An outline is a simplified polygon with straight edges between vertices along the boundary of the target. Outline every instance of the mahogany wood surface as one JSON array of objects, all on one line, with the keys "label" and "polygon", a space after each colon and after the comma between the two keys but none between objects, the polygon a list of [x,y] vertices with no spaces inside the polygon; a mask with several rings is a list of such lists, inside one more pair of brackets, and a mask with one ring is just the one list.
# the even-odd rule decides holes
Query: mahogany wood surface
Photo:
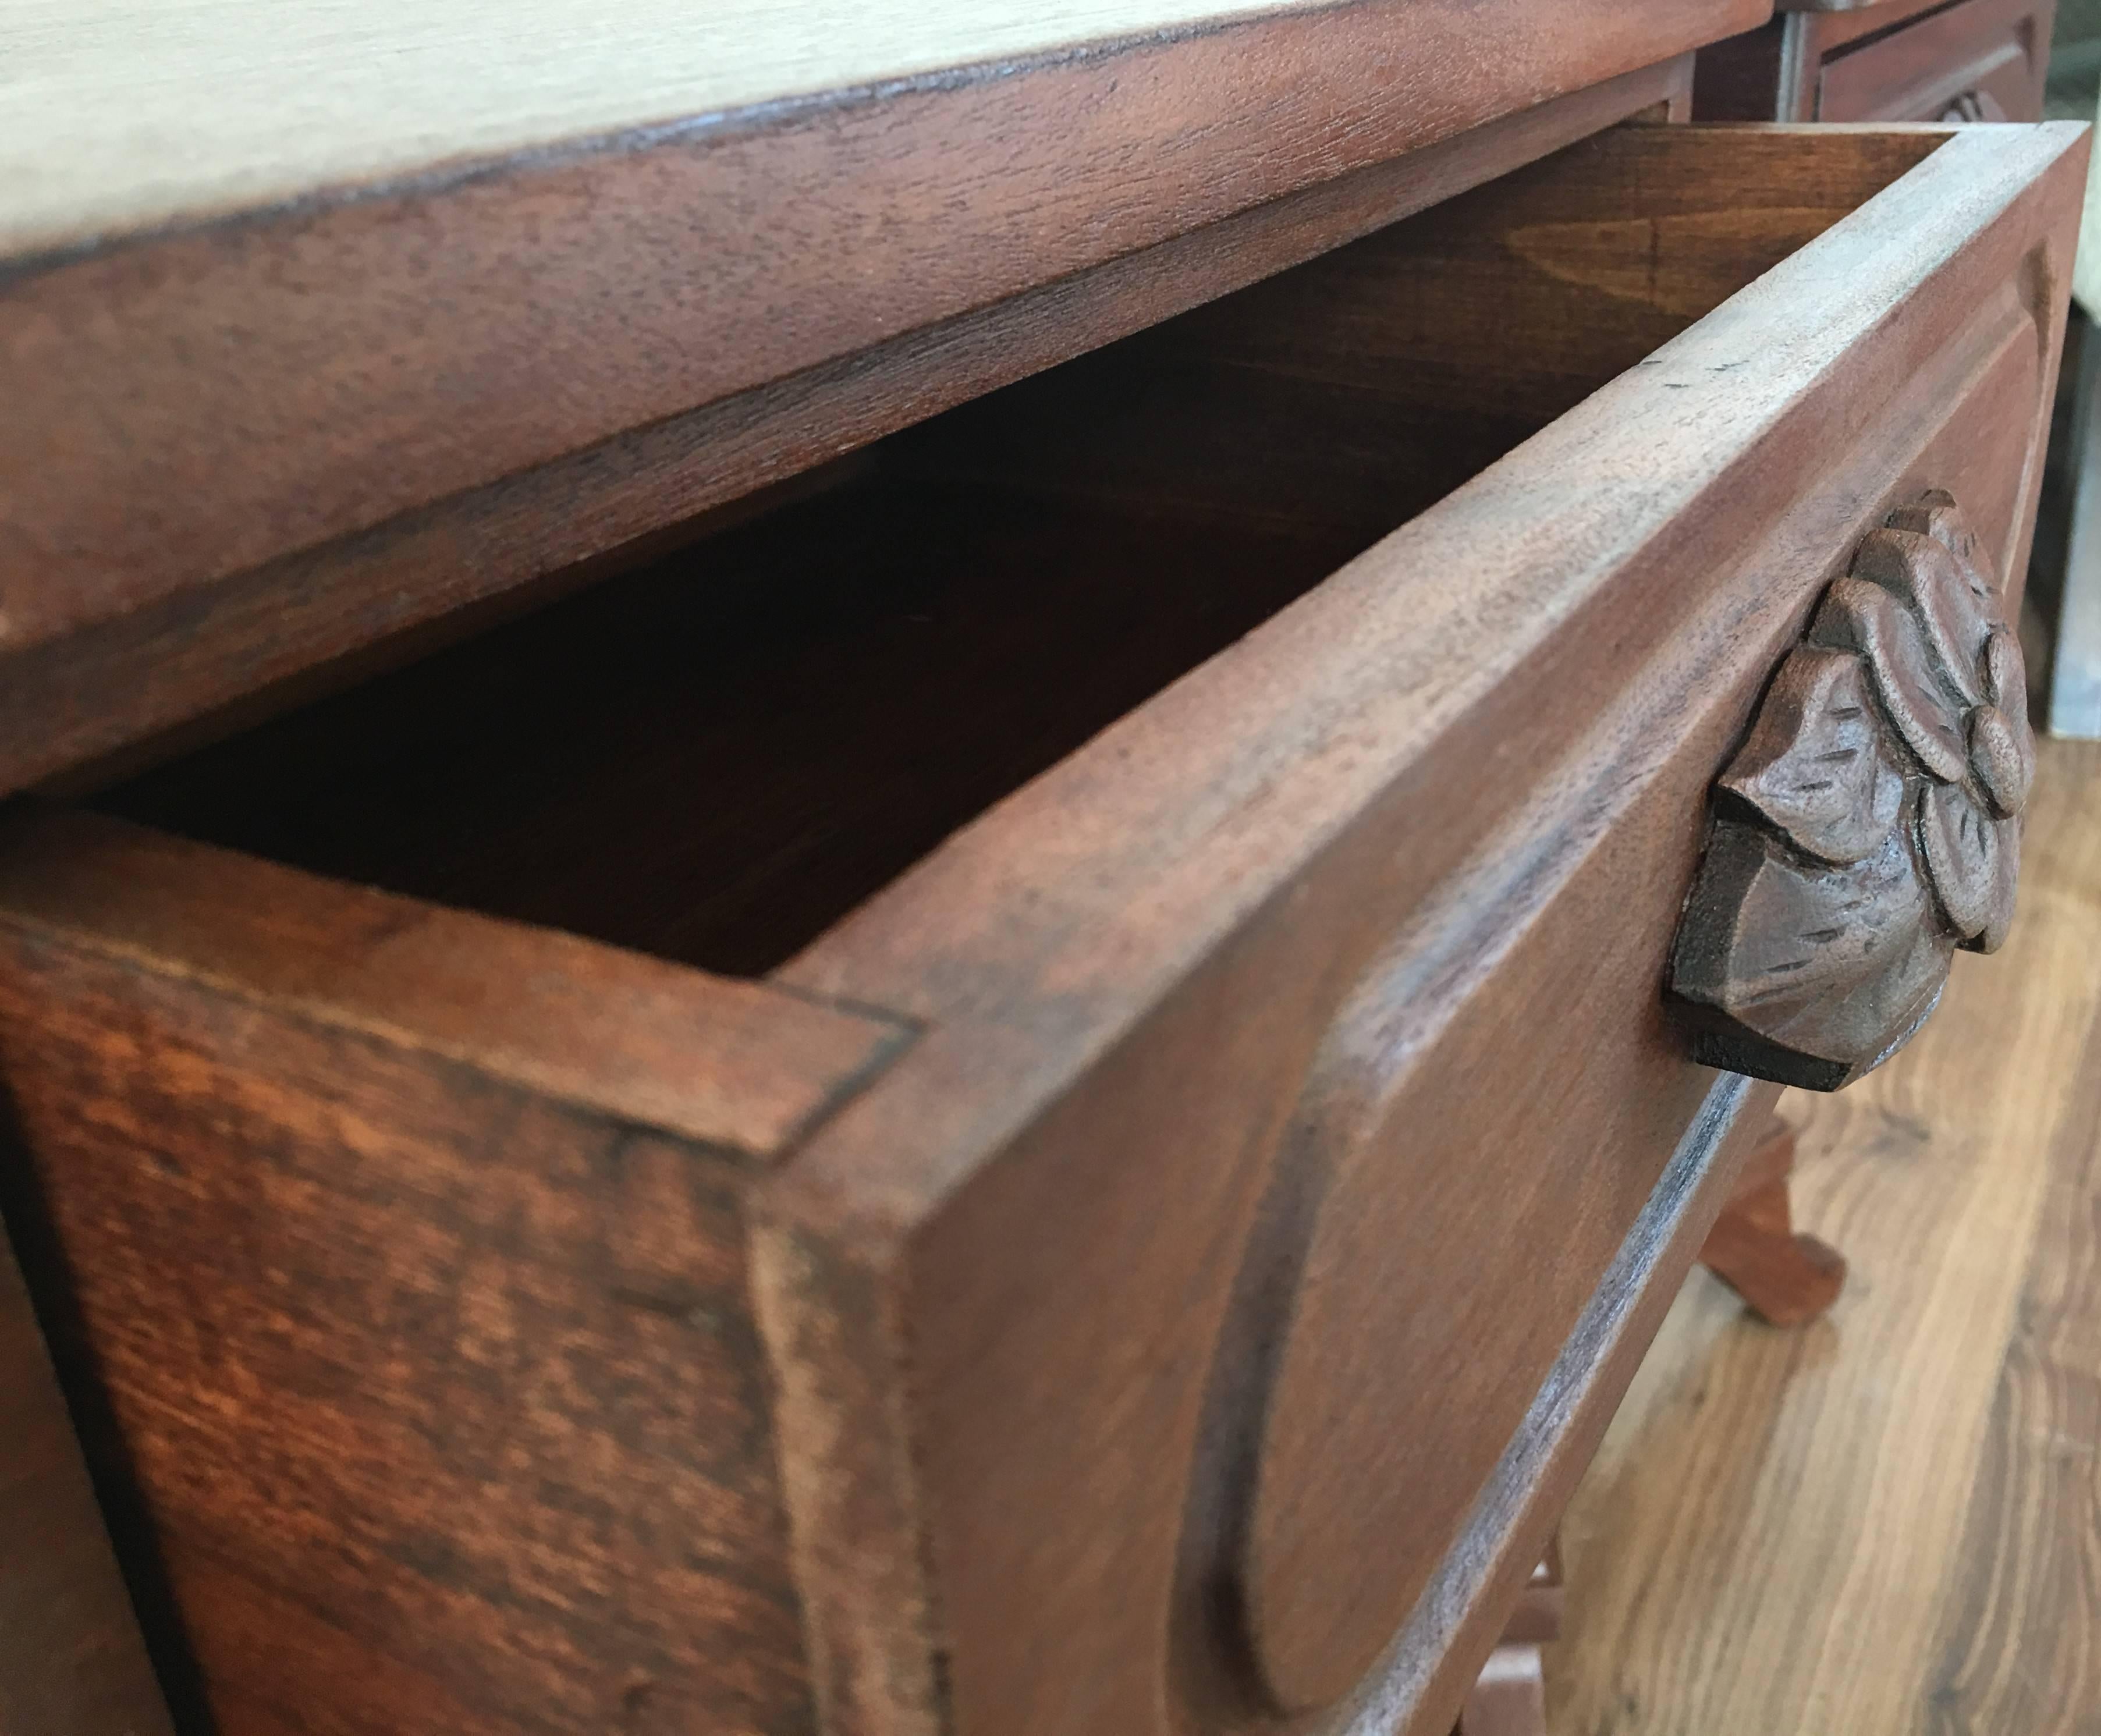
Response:
[{"label": "mahogany wood surface", "polygon": [[1820,52],[1825,55],[1864,38],[1891,35],[1931,14],[1953,11],[1962,5],[1962,0],[1882,0],[1881,4],[1854,7],[1776,6],[1776,14],[1808,12],[1821,15],[1812,20],[1803,20],[1803,26],[1814,31],[1814,39]]},{"label": "mahogany wood surface", "polygon": [[[830,493],[131,782],[98,799],[110,811],[325,872],[581,933],[715,970],[750,975],[773,968],[997,800],[1325,576],[1388,528],[1377,513],[1289,519],[1291,474],[1246,504],[1273,509],[1267,522],[1042,499],[1020,491],[1011,474],[981,488],[913,478],[902,453],[891,453]],[[1368,431],[1329,401],[1297,419],[1314,466]],[[1246,438],[1251,456],[1272,449],[1254,394],[1217,406],[1219,445]],[[1374,470],[1401,506],[1417,483],[1404,444]],[[1021,387],[1020,403],[988,409],[1030,417],[1046,395]],[[1127,380],[1112,367],[1098,405]],[[962,438],[987,418],[963,411]]]},{"label": "mahogany wood surface", "polygon": [[[776,966],[980,811],[1475,474],[1925,157],[1940,134],[1743,135],[1723,179],[1638,189],[1657,149],[1620,147],[1589,194],[1600,211],[1639,197],[1667,233],[1635,263],[1626,254],[1640,238],[1617,218],[1587,222],[1555,176],[1506,184],[1484,227],[1468,202],[1051,372],[878,445],[826,489],[423,662],[130,782],[98,799],[111,812],[306,868],[745,974]],[[1533,341],[1510,346],[1502,316],[1520,318]],[[1506,235],[1528,263],[1509,269]]]},{"label": "mahogany wood surface", "polygon": [[965,313],[388,519],[381,524],[269,559],[208,588],[139,607],[52,646],[11,658],[0,692],[0,787],[16,787],[201,715],[206,736],[232,727],[211,714],[234,705],[250,713],[281,709],[305,690],[315,667],[370,646],[381,658],[411,656],[434,634],[463,636],[484,612],[572,585],[592,556],[631,563],[636,548],[719,502],[733,501],[893,430],[1311,257],[1632,114],[1684,108],[1690,72],[1683,57],[1612,78]]},{"label": "mahogany wood surface", "polygon": [[[557,564],[603,550],[855,444],[854,410],[885,428],[1078,350],[1167,310],[1112,311],[1082,291],[1015,356],[989,361],[977,325],[935,332],[946,323],[1587,88],[1633,75],[1757,20],[1765,0],[1350,0],[1096,42],[644,126],[277,205],[9,262],[0,276],[0,334],[13,411],[0,431],[0,465],[14,479],[0,518],[0,661],[8,669],[51,643],[158,608],[163,648],[210,628],[219,679],[155,707],[101,660],[85,709],[141,732],[223,702],[258,683],[548,571],[536,542],[486,543],[459,521],[507,480],[515,511],[581,519]],[[292,595],[327,623],[294,640],[272,609],[290,575],[258,581],[267,564],[294,557],[322,594]],[[453,541],[432,572],[404,561],[372,582],[373,555],[433,535]],[[1533,131],[1530,152],[1488,146],[1473,179],[1565,140]],[[1599,126],[1656,100],[1655,83],[1623,107],[1575,102]],[[363,535],[358,559],[315,565],[323,547]],[[245,674],[267,623],[275,663]],[[1126,270],[1116,281],[1143,299],[1163,293]],[[1227,285],[1169,290],[1185,307]],[[1276,267],[1241,260],[1235,284]],[[919,333],[908,352],[869,353]]]},{"label": "mahogany wood surface", "polygon": [[[966,821],[1463,482],[1925,157],[1944,135],[1763,132],[1736,138],[1724,178],[1656,179],[1657,147],[1617,147],[1586,196],[1614,213],[1637,197],[1665,232],[1634,262],[1626,221],[1586,219],[1563,175],[1521,177],[1496,191],[1488,224],[1469,200],[881,443],[828,488],[419,664],[131,781],[97,799],[108,811],[313,870],[582,934],[719,971],[754,974],[777,965]],[[1507,343],[1507,316],[1533,334],[1522,347]]]},{"label": "mahogany wood surface", "polygon": [[[1444,1729],[1546,1526],[1453,1562],[1447,1552],[1650,1185],[1663,1123],[1682,1125],[1696,1089],[1654,1009],[1661,955],[1689,870],[1697,790],[1744,724],[1773,656],[1878,510],[1944,462],[1974,478],[1988,542],[2021,570],[2081,135],[1963,135],[1678,339],[932,856],[797,959],[785,979],[910,1013],[928,1034],[771,1180],[758,1270],[786,1384],[785,1466],[827,1703],[916,1729],[946,1687],[964,1729],[1151,1728],[1175,1684],[1192,1720],[1284,1727],[1292,1707]],[[1724,133],[1656,144],[1630,130],[1558,158],[1577,209],[1587,167],[1643,152],[1654,184],[1714,174],[1738,141]],[[1553,1053],[1561,1008],[1581,1000],[1589,1038],[1582,1072],[1512,1089],[1509,1057]],[[1001,1523],[1022,1509],[1057,1511],[1055,1537]],[[937,1686],[922,1636],[937,1620],[950,1641]],[[2006,149],[2046,157],[2010,190]],[[1139,1631],[1111,1615],[1135,1603],[1166,1615]],[[1608,932],[1639,941],[1605,952],[1577,937]],[[1001,1613],[1018,1597],[1040,1614],[1024,1628]],[[1446,1425],[1420,1431],[1426,1394]],[[909,1356],[911,1411],[894,1398]]]},{"label": "mahogany wood surface", "polygon": [[896,1023],[462,913],[431,910],[82,815],[15,815],[4,849],[0,1058],[12,1095],[8,1160],[36,1178],[10,1191],[10,1219],[45,1228],[60,1248],[52,1301],[80,1324],[59,1355],[111,1411],[117,1433],[87,1441],[102,1482],[140,1500],[192,1662],[183,1727],[235,1733],[804,1732],[812,1719],[763,1396],[767,1378],[744,1292],[741,1181],[908,1038]]},{"label": "mahogany wood surface", "polygon": [[1816,118],[1842,121],[1933,120],[2032,121],[2041,117],[2055,0],[1962,0],[1962,3],[1825,58],[1820,73]]},{"label": "mahogany wood surface", "polygon": [[612,17],[587,0],[461,0],[436,11],[412,0],[368,0],[352,11],[299,1],[272,9],[265,30],[251,12],[201,0],[15,0],[8,15],[11,82],[0,106],[0,254],[71,253],[241,213],[271,214],[292,201],[337,201],[412,179],[440,179],[522,151],[585,147],[625,133],[761,122],[785,106],[834,104],[948,74],[1203,30],[1322,0],[1046,0],[1028,8],[960,1],[720,0],[698,10],[674,0],[634,0]]},{"label": "mahogany wood surface", "polygon": [[5,1239],[0,1238],[0,1736],[170,1736],[171,1725],[133,1613],[21,1274]]},{"label": "mahogany wood surface", "polygon": [[1783,7],[1770,23],[1701,51],[1696,71],[1694,116],[1704,121],[2027,122],[2041,118],[2055,0],[1890,0],[1856,8]]},{"label": "mahogany wood surface", "polygon": [[1769,1325],[1788,1329],[1805,1324],[1826,1313],[1843,1288],[1847,1261],[1825,1242],[1794,1228],[1789,1183],[1797,1137],[1787,1124],[1776,1122],[1746,1162],[1738,1194],[1719,1216],[1701,1252],[1701,1262],[1742,1297],[1747,1305]]},{"label": "mahogany wood surface", "polygon": [[[1042,446],[1001,448],[1000,405],[869,460],[935,509],[900,546],[928,549],[936,645],[963,659],[956,692],[998,693],[1058,601],[1219,574],[1219,615],[1179,643],[1194,669],[1119,668],[984,720],[985,775],[970,709],[870,705],[872,813],[925,784],[916,866],[808,869],[798,821],[734,868],[832,889],[777,934],[796,952],[758,984],[332,881],[93,816],[18,815],[0,850],[0,1058],[77,1336],[55,1349],[104,1394],[168,1574],[219,1736],[529,1736],[705,1727],[774,1736],[1201,1736],[1449,1731],[1658,1316],[1727,1197],[1766,1096],[1691,1063],[1661,1004],[1664,956],[1700,844],[1701,796],[1817,594],[1886,511],[1937,484],[1957,491],[2001,572],[2020,572],[2084,165],[2084,131],[1794,135],[1618,129],[1467,199],[1501,258],[1431,220],[1301,268],[1288,342],[1229,311],[1032,390],[1122,415],[1041,418]],[[413,892],[586,815],[635,811],[586,851],[542,856],[582,930],[624,925],[652,835],[722,847],[705,780],[592,798],[679,691],[683,642],[651,644],[675,572],[607,597],[636,643],[633,691],[548,694],[527,640],[487,709],[580,744],[561,775],[511,780],[460,833],[369,803],[339,848]],[[1405,284],[1397,357],[1444,331],[1484,354],[1484,293],[1539,310],[1537,358],[1475,396],[1407,370],[1338,383],[1322,366],[1378,329],[1379,286]],[[853,683],[853,627],[887,652],[912,621],[838,610],[820,577],[761,656],[792,771],[821,760],[796,708]],[[867,505],[852,477],[714,540],[759,575],[790,571]],[[1440,401],[1484,469],[1320,582],[1307,570],[1407,516]],[[1014,501],[1055,500],[1085,538],[1056,559],[971,529],[986,468]],[[1276,494],[1217,479],[1210,420],[1229,405],[1277,422]],[[1125,497],[1104,453],[1164,425],[1187,442]],[[210,836],[211,776],[169,769],[160,821]],[[1792,213],[1736,165],[1763,151],[1825,190]],[[443,736],[394,743],[394,779],[445,778]],[[623,936],[678,954],[675,899]],[[788,781],[785,798],[819,815],[847,784]]]}]

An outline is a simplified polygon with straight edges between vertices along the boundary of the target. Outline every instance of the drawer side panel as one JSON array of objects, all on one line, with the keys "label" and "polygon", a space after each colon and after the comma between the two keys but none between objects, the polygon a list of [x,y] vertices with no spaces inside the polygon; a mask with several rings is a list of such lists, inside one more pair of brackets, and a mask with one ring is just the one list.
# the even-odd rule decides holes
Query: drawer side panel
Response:
[{"label": "drawer side panel", "polygon": [[373,1031],[345,1028],[219,981],[93,947],[11,913],[0,917],[0,1066],[7,1085],[11,1219],[33,1218],[60,1257],[50,1309],[77,1325],[54,1349],[113,1419],[117,1438],[90,1442],[103,1481],[131,1488],[146,1514],[219,1736],[529,1736],[705,1729],[748,1736],[804,1736],[813,1727],[776,1479],[766,1376],[745,1299],[741,1169],[683,1141]]}]

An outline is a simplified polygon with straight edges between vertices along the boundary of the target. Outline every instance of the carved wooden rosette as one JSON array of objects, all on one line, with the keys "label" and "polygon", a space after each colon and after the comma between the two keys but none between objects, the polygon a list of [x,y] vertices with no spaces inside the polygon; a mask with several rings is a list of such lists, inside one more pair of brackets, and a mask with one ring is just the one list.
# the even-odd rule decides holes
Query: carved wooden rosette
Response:
[{"label": "carved wooden rosette", "polygon": [[1711,834],[1673,948],[1670,987],[1691,1024],[1694,1055],[1704,1063],[1818,1090],[1836,1090],[1884,1061],[1916,1032],[1939,999],[1957,947],[1989,953],[2002,943],[2013,914],[2022,811],[2034,767],[2021,652],[2004,618],[1994,578],[1953,498],[1938,490],[1890,515],[1820,602],[1806,635],[1775,675],[1745,743],[1711,793]]}]

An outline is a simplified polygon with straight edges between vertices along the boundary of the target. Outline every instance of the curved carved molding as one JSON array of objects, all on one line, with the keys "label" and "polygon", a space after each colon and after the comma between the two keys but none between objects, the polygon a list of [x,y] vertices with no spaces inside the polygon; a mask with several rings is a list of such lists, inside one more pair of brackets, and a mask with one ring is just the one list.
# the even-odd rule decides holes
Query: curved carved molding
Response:
[{"label": "curved carved molding", "polygon": [[2020,649],[2004,617],[1993,574],[1952,497],[1937,490],[1890,515],[1820,602],[1805,638],[1776,671],[1745,744],[1713,788],[1710,837],[1674,945],[1670,987],[1689,1017],[1695,1058],[1709,1065],[1819,1090],[1836,1090],[1884,1061],[1914,1034],[1938,1001],[1957,948],[1989,953],[2002,944],[2013,915],[2021,820],[2035,761]]},{"label": "curved carved molding", "polygon": [[1973,89],[1963,91],[1948,101],[1935,118],[1936,124],[1955,125],[2005,122],[2010,118],[2003,105],[1988,91]]}]

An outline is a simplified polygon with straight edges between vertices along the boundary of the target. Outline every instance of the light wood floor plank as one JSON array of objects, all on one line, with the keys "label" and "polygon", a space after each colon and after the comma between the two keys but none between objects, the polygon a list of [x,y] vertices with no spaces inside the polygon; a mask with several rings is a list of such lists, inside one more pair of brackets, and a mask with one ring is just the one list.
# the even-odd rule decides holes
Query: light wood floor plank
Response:
[{"label": "light wood floor plank", "polygon": [[2101,1732],[2101,1027],[2096,1028],[2073,1084],[2073,1107],[2052,1153],[2047,1192],[1990,1419],[1990,1429],[1958,1560],[1963,1569],[1948,1609],[1926,1727],[1936,1736],[1993,1736],[1993,1733]]},{"label": "light wood floor plank", "polygon": [[[2019,1600],[1978,1598],[1975,1584],[2016,1574],[2006,1551],[2062,1552],[2061,1523],[2087,1526],[2079,1548],[2093,1551],[2093,1374],[2095,1367],[2090,1274],[2068,1290],[2028,1280],[2030,1250],[2092,1264],[2094,1173],[2084,1166],[2101,1006],[2101,747],[2048,743],[2027,843],[2020,917],[2007,951],[1991,961],[1961,960],[1943,1007],[1911,1051],[1834,1098],[1790,1095],[1785,1111],[1804,1126],[1797,1217],[1849,1256],[1853,1275],[1832,1316],[1802,1333],[1779,1333],[1754,1323],[1703,1276],[1679,1300],[1572,1511],[1564,1535],[1570,1585],[1567,1637],[1547,1660],[1555,1736],[1822,1736],[1961,1730],[2016,1736],[2101,1729],[2094,1688],[2068,1724],[2028,1722],[2009,1619],[2086,1621],[2082,1667],[2094,1673],[2093,1613],[2027,1579]],[[2088,1482],[2036,1469],[2050,1451],[2067,1451]],[[2091,1554],[2026,1573],[2095,1577]],[[2006,1492],[1972,1504],[1981,1478]],[[2083,1243],[2065,1224],[2084,1210]],[[2084,1458],[2050,1441],[2067,1433]]]}]

